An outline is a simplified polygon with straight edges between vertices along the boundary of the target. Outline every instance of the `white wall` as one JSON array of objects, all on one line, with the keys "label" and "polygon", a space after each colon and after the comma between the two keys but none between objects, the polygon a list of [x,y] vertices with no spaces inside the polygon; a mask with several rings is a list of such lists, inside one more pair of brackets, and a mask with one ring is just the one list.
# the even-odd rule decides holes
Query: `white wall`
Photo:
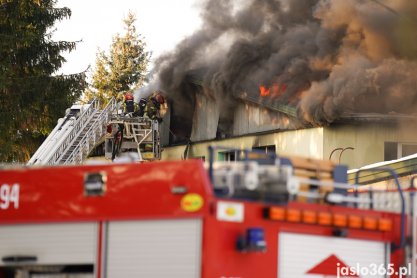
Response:
[{"label": "white wall", "polygon": [[[384,161],[384,142],[392,142],[417,143],[417,132],[415,132],[417,126],[411,123],[398,124],[370,123],[362,123],[364,124],[345,125],[333,125],[324,128],[324,158],[328,159],[331,152],[336,148],[354,147],[354,150],[346,150],[342,156],[340,162],[349,166],[349,168],[357,168],[374,163]],[[332,157],[333,161],[338,162],[340,151],[336,151]]]},{"label": "white wall", "polygon": [[[189,154],[189,157],[199,157],[203,156],[208,160],[208,147],[209,145],[226,147],[240,149],[250,149],[254,147],[260,146],[275,145],[278,155],[294,155],[308,157],[310,158],[323,159],[323,128],[319,127],[315,128],[277,132],[269,134],[257,135],[250,135],[214,141],[196,143],[192,144]],[[167,147],[162,153],[162,160],[173,160],[182,159],[186,146],[182,145],[183,146]]]}]

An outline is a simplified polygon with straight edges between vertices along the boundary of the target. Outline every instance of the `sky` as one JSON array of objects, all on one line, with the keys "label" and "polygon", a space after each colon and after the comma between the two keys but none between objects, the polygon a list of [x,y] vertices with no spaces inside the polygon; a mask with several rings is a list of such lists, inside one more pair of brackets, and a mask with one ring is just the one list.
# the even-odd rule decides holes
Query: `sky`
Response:
[{"label": "sky", "polygon": [[147,45],[146,51],[152,51],[152,61],[161,54],[174,48],[176,44],[199,27],[201,23],[199,15],[199,6],[203,0],[120,0],[116,1],[102,0],[58,0],[56,7],[69,7],[72,12],[71,18],[55,23],[56,30],[53,39],[67,41],[83,41],[77,44],[77,49],[70,53],[63,53],[67,61],[58,73],[70,74],[85,71],[89,66],[94,67],[97,49],[108,51],[112,42],[112,37],[118,33],[123,34],[123,20],[130,10],[138,16],[135,25],[138,33],[142,35]]}]

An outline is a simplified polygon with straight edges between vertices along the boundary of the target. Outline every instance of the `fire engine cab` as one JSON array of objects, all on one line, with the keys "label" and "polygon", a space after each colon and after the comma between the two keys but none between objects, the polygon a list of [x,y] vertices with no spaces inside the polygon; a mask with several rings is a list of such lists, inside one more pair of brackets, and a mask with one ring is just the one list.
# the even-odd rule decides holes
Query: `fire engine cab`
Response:
[{"label": "fire engine cab", "polygon": [[229,163],[214,163],[216,149],[210,149],[210,162],[205,164],[200,160],[165,161],[137,164],[121,164],[39,167],[0,170],[0,277],[61,278],[177,277],[232,278],[244,278],[353,277],[414,277],[415,260],[409,258],[407,249],[416,251],[409,229],[410,216],[406,214],[404,196],[408,194],[400,189],[389,192],[399,206],[399,211],[383,211],[389,199],[384,199],[384,205],[376,206],[382,198],[375,198],[376,192],[364,191],[357,185],[346,185],[346,168],[332,163],[301,158],[261,157],[255,153],[243,152],[240,161]]}]

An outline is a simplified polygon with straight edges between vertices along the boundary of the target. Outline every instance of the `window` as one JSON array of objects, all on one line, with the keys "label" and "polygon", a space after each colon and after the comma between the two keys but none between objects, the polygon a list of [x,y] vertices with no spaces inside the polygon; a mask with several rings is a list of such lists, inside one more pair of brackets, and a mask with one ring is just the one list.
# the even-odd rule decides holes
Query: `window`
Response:
[{"label": "window", "polygon": [[386,161],[398,159],[397,148],[397,143],[393,142],[385,142],[384,145],[384,161]]},{"label": "window", "polygon": [[261,150],[265,151],[266,154],[271,154],[276,153],[276,146],[274,145],[265,145],[267,146],[262,146],[252,147],[252,150]]},{"label": "window", "polygon": [[[257,160],[259,164],[273,164],[275,160],[276,154],[276,149],[275,145],[264,145],[266,146],[262,146],[252,147],[252,150],[257,152],[252,154],[252,158]],[[266,154],[262,154],[263,151]]]},{"label": "window", "polygon": [[[245,153],[242,151],[235,150],[237,151],[226,151],[218,152],[218,161],[234,161],[243,160],[245,157]],[[252,147],[252,150],[260,150],[264,152],[266,153],[264,154],[275,154],[276,150],[276,149],[275,145],[265,145],[267,146],[262,146]],[[270,157],[269,156],[257,153],[253,153],[249,152],[248,154],[248,158],[251,159],[267,159]]]},{"label": "window", "polygon": [[385,142],[384,145],[384,161],[394,160],[397,159],[417,153],[417,144],[411,143],[388,142],[387,142]]},{"label": "window", "polygon": [[218,160],[221,161],[236,161],[237,159],[237,151],[226,151],[222,152],[219,152],[218,155]]},{"label": "window", "polygon": [[401,153],[401,157],[403,157],[415,154],[417,153],[417,144],[399,144],[399,153]]}]

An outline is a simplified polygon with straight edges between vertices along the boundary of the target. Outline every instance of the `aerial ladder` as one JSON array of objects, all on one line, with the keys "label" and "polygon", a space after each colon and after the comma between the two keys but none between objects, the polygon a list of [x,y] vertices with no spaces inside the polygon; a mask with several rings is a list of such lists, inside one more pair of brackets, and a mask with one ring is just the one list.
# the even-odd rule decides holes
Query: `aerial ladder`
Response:
[{"label": "aerial ladder", "polygon": [[[100,103],[96,98],[89,103],[81,105],[73,105],[67,112],[64,118],[58,120],[58,124],[31,158],[27,165],[62,165],[79,164],[83,163],[91,152],[104,141],[106,153],[105,158],[113,160],[125,152],[135,152],[135,161],[154,160],[160,158],[160,151],[158,122],[144,117],[134,117],[131,115],[124,115],[120,109],[116,99],[112,98],[103,110],[100,107]],[[145,152],[143,156],[141,152]]]}]

